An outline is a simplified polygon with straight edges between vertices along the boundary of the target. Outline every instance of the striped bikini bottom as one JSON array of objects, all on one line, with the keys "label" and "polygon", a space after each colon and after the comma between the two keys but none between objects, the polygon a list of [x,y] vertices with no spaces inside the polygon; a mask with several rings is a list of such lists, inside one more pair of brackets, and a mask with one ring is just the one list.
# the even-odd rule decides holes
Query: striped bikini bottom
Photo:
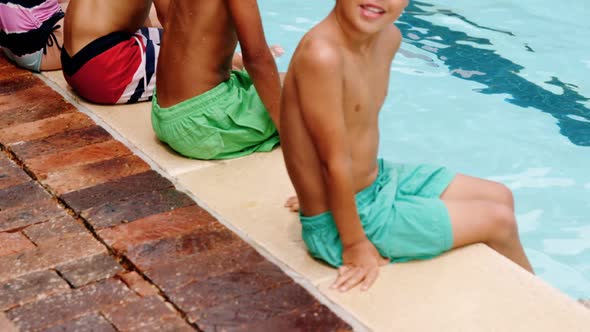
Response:
[{"label": "striped bikini bottom", "polygon": [[55,46],[61,49],[56,37],[54,31],[62,27],[56,24],[64,17],[64,13],[60,9],[45,21],[37,28],[29,31],[16,33],[10,33],[0,30],[0,44],[5,55],[19,66],[35,72],[39,72],[43,55],[46,54],[47,48]]}]

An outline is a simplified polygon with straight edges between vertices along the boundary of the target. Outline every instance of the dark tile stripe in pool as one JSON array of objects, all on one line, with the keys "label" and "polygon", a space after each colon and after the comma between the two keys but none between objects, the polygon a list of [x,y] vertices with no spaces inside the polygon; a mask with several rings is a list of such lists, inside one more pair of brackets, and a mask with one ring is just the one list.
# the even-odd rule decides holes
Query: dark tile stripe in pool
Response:
[{"label": "dark tile stripe in pool", "polygon": [[[477,82],[488,87],[476,91],[485,94],[508,94],[512,97],[505,101],[524,108],[532,107],[550,114],[557,119],[561,134],[568,138],[572,143],[581,146],[590,146],[590,109],[581,103],[590,99],[579,94],[575,89],[575,85],[565,83],[553,76],[550,81],[544,82],[564,89],[562,94],[556,94],[541,87],[516,74],[524,67],[505,58],[494,51],[475,47],[466,43],[485,45],[492,45],[491,41],[485,38],[472,37],[463,32],[451,30],[447,27],[435,24],[421,17],[425,17],[440,14],[458,18],[466,23],[481,29],[494,31],[514,36],[511,32],[504,31],[480,26],[464,17],[449,10],[436,9],[432,4],[418,1],[412,1],[397,24],[404,36],[405,41],[433,54],[448,67],[453,76],[463,79]],[[442,38],[436,42],[450,46],[446,48],[437,48],[427,44],[423,41],[436,36]],[[570,116],[578,116],[581,120],[576,120]],[[430,11],[423,9],[423,7],[431,7]],[[479,75],[464,75],[475,72]],[[530,47],[525,46],[526,51],[531,51]]]}]

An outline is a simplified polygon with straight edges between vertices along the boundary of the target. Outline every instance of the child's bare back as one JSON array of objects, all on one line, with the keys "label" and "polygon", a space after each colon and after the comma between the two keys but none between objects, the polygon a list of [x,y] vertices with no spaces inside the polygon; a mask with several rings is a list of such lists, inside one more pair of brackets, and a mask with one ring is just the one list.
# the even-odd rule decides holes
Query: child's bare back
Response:
[{"label": "child's bare back", "polygon": [[65,24],[64,44],[68,53],[73,56],[79,51],[91,42],[100,37],[116,31],[125,31],[133,33],[143,26],[148,17],[152,1],[148,0],[74,0],[69,3]]}]

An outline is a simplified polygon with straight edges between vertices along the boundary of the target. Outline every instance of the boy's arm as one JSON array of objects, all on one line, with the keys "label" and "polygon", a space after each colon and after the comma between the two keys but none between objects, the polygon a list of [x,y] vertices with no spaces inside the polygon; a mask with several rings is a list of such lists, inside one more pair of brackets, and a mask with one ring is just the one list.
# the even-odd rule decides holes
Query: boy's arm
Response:
[{"label": "boy's arm", "polygon": [[362,282],[362,289],[367,289],[377,277],[379,265],[383,265],[383,259],[366,236],[356,209],[350,146],[347,132],[344,116],[343,93],[344,76],[342,72],[343,66],[340,54],[329,45],[321,41],[313,41],[303,47],[293,67],[299,96],[299,102],[304,123],[314,142],[322,164],[329,207],[336,223],[343,246],[343,266],[340,270],[340,275],[333,286],[343,291],[347,290]]},{"label": "boy's arm", "polygon": [[153,0],[153,4],[155,8],[158,20],[163,28],[164,25],[165,26],[167,15],[168,9],[170,2],[170,0]]},{"label": "boy's arm", "polygon": [[252,80],[257,92],[268,111],[276,127],[280,129],[279,118],[281,89],[278,70],[274,59],[269,49],[265,38],[258,5],[256,0],[227,0],[229,9],[237,34],[239,42],[241,46],[244,65]]}]

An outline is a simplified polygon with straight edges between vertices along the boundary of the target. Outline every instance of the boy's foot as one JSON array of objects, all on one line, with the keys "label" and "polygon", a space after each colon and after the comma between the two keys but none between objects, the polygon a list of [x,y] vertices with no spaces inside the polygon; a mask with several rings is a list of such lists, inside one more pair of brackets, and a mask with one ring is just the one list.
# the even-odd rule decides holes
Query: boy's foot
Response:
[{"label": "boy's foot", "polygon": [[[243,70],[244,66],[241,52],[237,52],[236,54],[235,52],[232,62],[232,70]],[[284,49],[279,45],[271,45],[268,50],[270,50],[272,55],[276,58],[281,57],[284,53]]]}]

